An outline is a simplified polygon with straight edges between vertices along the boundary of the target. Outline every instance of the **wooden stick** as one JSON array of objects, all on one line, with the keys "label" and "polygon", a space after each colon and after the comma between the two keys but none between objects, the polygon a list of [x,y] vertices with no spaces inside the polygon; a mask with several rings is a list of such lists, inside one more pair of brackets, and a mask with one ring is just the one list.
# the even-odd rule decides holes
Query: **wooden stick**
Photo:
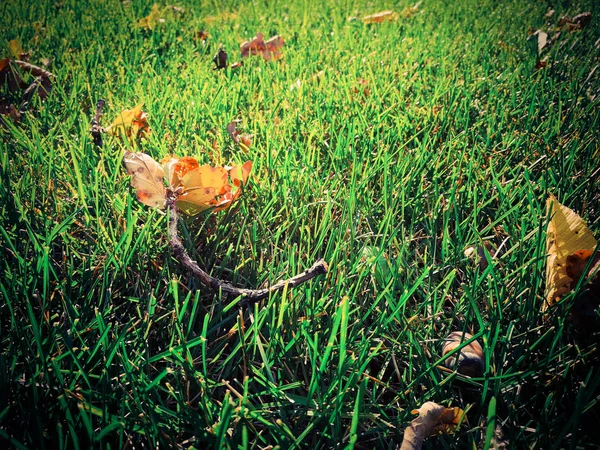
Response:
[{"label": "wooden stick", "polygon": [[102,98],[97,102],[95,116],[92,120],[90,130],[93,140],[94,144],[98,147],[102,147],[103,144],[102,139],[102,132],[105,130],[101,127],[99,122],[105,102]]},{"label": "wooden stick", "polygon": [[186,251],[178,235],[178,226],[179,216],[178,209],[176,205],[176,198],[170,196],[167,201],[167,205],[169,212],[169,242],[175,258],[186,268],[190,271],[204,284],[218,291],[241,298],[238,303],[242,307],[250,305],[267,297],[272,293],[282,290],[286,286],[293,288],[313,278],[318,275],[327,273],[328,269],[328,265],[323,259],[319,259],[309,268],[303,272],[287,280],[281,281],[267,288],[254,290],[235,287],[228,283],[213,277],[199,267],[196,262],[192,260]]}]

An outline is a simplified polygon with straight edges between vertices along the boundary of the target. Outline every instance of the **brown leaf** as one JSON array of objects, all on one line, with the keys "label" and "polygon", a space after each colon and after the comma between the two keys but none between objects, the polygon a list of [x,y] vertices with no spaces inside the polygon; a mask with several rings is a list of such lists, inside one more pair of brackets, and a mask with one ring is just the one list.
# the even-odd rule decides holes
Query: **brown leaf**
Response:
[{"label": "brown leaf", "polygon": [[224,69],[227,67],[227,63],[228,55],[226,51],[222,48],[220,48],[218,52],[214,55],[213,60],[216,66],[213,70],[217,70]]},{"label": "brown leaf", "polygon": [[567,27],[570,31],[583,29],[585,27],[591,22],[592,16],[592,12],[584,12],[573,17],[569,17],[565,16],[559,22],[559,26],[567,25]]},{"label": "brown leaf", "polygon": [[9,104],[2,102],[0,102],[0,115],[10,117],[15,123],[20,121],[21,117],[21,112],[17,109],[15,107],[13,103]]},{"label": "brown leaf", "polygon": [[398,14],[390,10],[386,10],[378,13],[366,16],[362,19],[365,24],[377,23],[381,23],[385,21],[394,21],[398,19]]},{"label": "brown leaf", "polygon": [[237,128],[238,121],[234,120],[227,125],[227,131],[233,141],[241,147],[241,149],[247,152],[251,144],[251,140],[254,135],[248,134],[240,134],[240,132]]},{"label": "brown leaf", "polygon": [[26,86],[13,64],[13,61],[9,58],[5,58],[7,59],[0,60],[0,84],[7,84],[10,92],[15,92],[25,87]]},{"label": "brown leaf", "polygon": [[446,408],[433,402],[426,402],[417,410],[412,411],[413,414],[419,414],[419,417],[413,420],[405,430],[400,450],[420,450],[424,439],[428,436],[442,432],[453,432],[461,421],[464,415],[464,411],[458,407],[450,408]]},{"label": "brown leaf", "polygon": [[285,43],[282,37],[278,35],[273,37],[266,42],[264,41],[263,34],[259,32],[254,38],[249,41],[243,42],[240,47],[242,58],[248,57],[250,55],[255,55],[262,54],[265,60],[271,60],[269,59],[278,60],[282,57],[280,50]]},{"label": "brown leaf", "polygon": [[[484,354],[481,345],[475,340],[462,348],[459,352],[446,359],[443,363],[445,367],[452,370],[456,369],[458,373],[472,377],[478,377],[483,375],[485,369]],[[463,342],[472,338],[471,334],[458,331],[450,333],[444,341],[442,349],[442,356],[444,356],[453,350],[461,346]]]}]

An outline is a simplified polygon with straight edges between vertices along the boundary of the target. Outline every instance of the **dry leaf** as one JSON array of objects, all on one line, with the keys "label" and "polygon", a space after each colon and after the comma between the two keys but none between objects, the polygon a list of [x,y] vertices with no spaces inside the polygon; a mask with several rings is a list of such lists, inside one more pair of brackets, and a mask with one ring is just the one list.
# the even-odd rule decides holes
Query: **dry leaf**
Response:
[{"label": "dry leaf", "polygon": [[[443,363],[445,367],[452,370],[456,369],[458,373],[472,377],[478,377],[484,374],[485,367],[483,349],[479,343],[475,340],[462,348],[458,353],[446,359]],[[453,350],[461,346],[463,342],[472,338],[472,334],[456,331],[449,334],[444,341],[442,348],[442,356],[444,356]]]},{"label": "dry leaf", "polygon": [[[243,185],[247,182],[253,164],[250,160],[241,166],[227,167],[212,167],[208,165],[200,166],[195,158],[191,157],[178,158],[174,157],[168,157],[163,160],[161,165],[146,154],[126,152],[124,162],[129,174],[132,175],[132,185],[136,190],[136,194],[139,201],[149,206],[164,209],[167,196],[174,196],[178,208],[186,214],[192,216],[207,210],[219,211],[228,207],[241,195]],[[166,189],[163,179],[167,182],[168,186]]]},{"label": "dry leaf", "polygon": [[538,30],[532,34],[533,38],[537,39],[537,43],[538,53],[539,55],[546,46],[547,46],[548,42],[548,34],[542,30]]},{"label": "dry leaf", "polygon": [[134,153],[126,152],[124,159],[124,163],[128,172],[132,177],[131,184],[136,190],[137,199],[141,202],[149,206],[163,209],[165,205],[166,193],[165,186],[163,182],[164,174],[163,167],[148,155],[143,153]]},{"label": "dry leaf", "polygon": [[4,102],[0,102],[0,115],[5,116],[9,116],[15,122],[19,122],[21,118],[21,112],[17,109],[15,107],[13,103],[9,104]]},{"label": "dry leaf", "polygon": [[282,37],[278,35],[273,37],[265,42],[262,33],[259,32],[252,40],[244,42],[240,45],[241,54],[243,58],[247,57],[250,55],[255,55],[262,54],[265,60],[271,60],[269,59],[278,60],[282,57],[280,50],[285,43]]},{"label": "dry leaf", "polygon": [[161,11],[159,5],[155,3],[152,6],[151,12],[146,17],[139,19],[138,24],[139,27],[151,30],[160,22],[164,22],[164,19],[161,18]]},{"label": "dry leaf", "polygon": [[14,67],[12,67],[10,58],[5,58],[7,59],[0,60],[0,84],[8,84],[9,92],[15,92],[26,86],[22,80],[19,74]]},{"label": "dry leaf", "polygon": [[550,9],[545,15],[545,18],[549,19],[554,15],[555,11],[554,9]]},{"label": "dry leaf", "polygon": [[[547,213],[552,215],[547,227],[547,236],[546,247],[547,255],[546,278],[546,301],[542,307],[544,311],[573,289],[573,279],[567,274],[567,260],[570,255],[581,255],[580,251],[584,250],[593,251],[599,244],[581,217],[572,210],[559,203],[554,196],[550,195],[547,204]],[[570,263],[575,266],[573,257]],[[575,269],[571,268],[572,275]]]},{"label": "dry leaf", "polygon": [[413,414],[419,414],[419,417],[413,420],[405,430],[400,450],[420,450],[424,439],[429,436],[441,432],[450,432],[454,431],[460,422],[464,414],[463,410],[457,407],[451,408],[446,408],[433,402],[426,402],[417,410],[412,411]]},{"label": "dry leaf", "polygon": [[129,110],[122,111],[115,119],[112,124],[105,129],[105,131],[114,136],[120,136],[124,134],[128,138],[140,139],[151,133],[147,120],[147,114],[141,110],[141,104]]},{"label": "dry leaf", "polygon": [[226,128],[228,133],[235,144],[238,144],[243,150],[247,152],[251,146],[251,142],[253,135],[251,134],[241,134],[239,130],[237,129],[237,125],[240,121],[234,120],[228,124]]},{"label": "dry leaf", "polygon": [[17,59],[20,59],[23,54],[25,53],[19,41],[15,39],[11,40],[10,40],[8,45],[9,47],[10,52],[13,57]]},{"label": "dry leaf", "polygon": [[375,14],[366,16],[362,19],[365,24],[377,23],[381,23],[385,21],[394,21],[398,19],[398,14],[390,10],[386,10]]},{"label": "dry leaf", "polygon": [[559,22],[559,26],[562,26],[566,24],[569,30],[570,31],[583,29],[585,27],[591,22],[592,16],[592,12],[585,12],[573,17],[563,17]]},{"label": "dry leaf", "polygon": [[213,60],[216,66],[213,70],[225,69],[227,66],[228,53],[222,48],[220,48],[218,52],[214,55]]}]

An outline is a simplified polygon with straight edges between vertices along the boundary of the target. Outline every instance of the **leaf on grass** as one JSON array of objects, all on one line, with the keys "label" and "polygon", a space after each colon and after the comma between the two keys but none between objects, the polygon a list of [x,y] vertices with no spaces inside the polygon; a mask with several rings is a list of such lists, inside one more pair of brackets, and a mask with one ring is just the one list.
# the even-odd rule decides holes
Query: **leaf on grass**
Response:
[{"label": "leaf on grass", "polygon": [[539,55],[546,46],[547,46],[548,42],[548,34],[545,32],[541,30],[537,30],[534,34],[533,32],[532,38],[536,40],[537,44],[538,53]]},{"label": "leaf on grass", "polygon": [[585,12],[572,17],[565,17],[561,18],[559,22],[559,26],[567,25],[568,31],[580,30],[587,26],[591,22],[592,16],[592,12]]},{"label": "leaf on grass", "polygon": [[246,134],[242,133],[237,129],[237,125],[240,121],[234,120],[228,124],[226,128],[228,133],[235,144],[239,145],[246,153],[248,151],[251,145],[251,141],[253,136],[252,134]]},{"label": "leaf on grass", "polygon": [[[443,365],[449,369],[454,370],[463,375],[473,377],[477,377],[482,376],[485,370],[484,353],[480,343],[475,340],[463,347],[456,353],[444,360]],[[471,334],[456,331],[449,334],[444,340],[442,348],[442,357],[454,350],[462,346],[464,341],[474,338]]]},{"label": "leaf on grass", "polygon": [[424,439],[429,436],[442,432],[448,433],[453,432],[461,421],[464,415],[464,411],[458,407],[450,408],[446,408],[433,402],[426,402],[417,410],[412,411],[413,414],[420,414],[417,418],[413,420],[405,430],[400,450],[420,450]]},{"label": "leaf on grass", "polygon": [[227,67],[227,63],[228,55],[226,51],[222,48],[220,48],[218,52],[214,55],[213,60],[216,66],[213,70],[217,70],[224,69]]},{"label": "leaf on grass", "polygon": [[362,21],[366,24],[377,23],[381,23],[387,21],[394,21],[398,19],[398,15],[395,11],[387,10],[381,12],[363,17]]},{"label": "leaf on grass", "polygon": [[19,122],[21,118],[21,113],[11,102],[10,104],[3,101],[1,102],[0,103],[0,115],[9,117],[15,122]]},{"label": "leaf on grass", "polygon": [[[200,166],[194,157],[167,157],[162,160],[162,165],[155,161],[147,154],[126,152],[124,159],[125,166],[132,177],[131,185],[135,188],[138,200],[146,205],[163,209],[168,195],[175,196],[176,205],[184,213],[191,216],[207,210],[219,211],[228,207],[241,195],[243,185],[247,182],[252,166],[251,160],[240,166],[226,167],[212,167],[208,165]],[[169,188],[165,188],[163,179],[167,182]]]},{"label": "leaf on grass", "polygon": [[19,41],[15,39],[11,40],[10,40],[8,45],[11,54],[14,58],[19,59],[25,53]]},{"label": "leaf on grass", "polygon": [[8,58],[0,60],[0,84],[7,84],[10,92],[15,92],[26,86],[20,76],[15,67],[11,63],[11,58]]},{"label": "leaf on grass", "polygon": [[574,288],[574,279],[567,273],[567,261],[570,266],[569,270],[573,276],[581,265],[580,259],[586,254],[591,255],[591,253],[581,251],[594,251],[598,243],[584,221],[577,213],[558,202],[554,196],[550,195],[547,204],[547,214],[551,216],[547,229],[546,251],[547,255],[546,278],[546,301],[542,307],[542,311],[553,305]]},{"label": "leaf on grass", "polygon": [[152,8],[148,16],[139,19],[138,24],[139,27],[151,30],[160,22],[164,22],[164,20],[161,16],[161,10],[158,4],[152,4]]},{"label": "leaf on grass", "polygon": [[126,152],[124,159],[125,166],[128,172],[132,177],[131,184],[136,190],[137,199],[141,202],[149,206],[163,209],[165,205],[165,200],[166,192],[163,180],[164,176],[164,172],[163,167],[148,155],[143,153],[136,153]]},{"label": "leaf on grass", "polygon": [[277,35],[265,42],[262,33],[259,32],[254,38],[249,41],[243,42],[240,47],[242,58],[248,57],[250,55],[255,55],[262,54],[265,60],[276,60],[280,59],[282,55],[280,50],[285,43],[283,38],[281,36]]},{"label": "leaf on grass", "polygon": [[140,139],[151,133],[147,120],[147,114],[141,110],[141,104],[129,110],[124,110],[116,117],[111,125],[107,127],[105,131],[114,136],[120,136],[124,134],[127,138]]}]

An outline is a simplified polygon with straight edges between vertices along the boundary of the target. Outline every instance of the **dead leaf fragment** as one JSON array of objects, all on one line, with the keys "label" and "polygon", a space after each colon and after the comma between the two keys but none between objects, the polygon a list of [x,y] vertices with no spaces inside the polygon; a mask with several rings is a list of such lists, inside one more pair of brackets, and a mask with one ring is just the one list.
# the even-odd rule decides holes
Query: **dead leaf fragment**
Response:
[{"label": "dead leaf fragment", "polygon": [[216,66],[213,70],[218,70],[225,69],[227,66],[228,53],[222,48],[220,48],[218,52],[214,55],[213,60]]},{"label": "dead leaf fragment", "polygon": [[545,18],[549,19],[554,15],[555,11],[554,9],[550,9],[545,15]]},{"label": "dead leaf fragment", "polygon": [[426,402],[417,410],[412,411],[413,414],[420,414],[417,418],[413,420],[405,430],[400,450],[421,450],[423,441],[427,437],[442,432],[453,432],[461,421],[464,415],[464,411],[458,407],[450,408],[445,407],[432,402]]},{"label": "dead leaf fragment", "polygon": [[592,16],[592,12],[584,12],[573,17],[569,17],[565,16],[559,22],[559,26],[567,25],[568,31],[580,30],[587,26],[591,22]]},{"label": "dead leaf fragment", "polygon": [[240,47],[242,58],[248,57],[250,55],[255,55],[262,54],[265,60],[278,60],[282,57],[280,50],[285,43],[281,36],[277,35],[265,42],[262,33],[258,32],[256,36],[249,41],[243,42]]},{"label": "dead leaf fragment", "polygon": [[0,115],[9,117],[16,123],[20,121],[21,117],[21,112],[17,109],[15,107],[13,103],[9,104],[2,102],[0,102]]},{"label": "dead leaf fragment", "polygon": [[537,43],[538,53],[539,55],[546,46],[547,46],[548,42],[548,34],[542,30],[538,30],[532,35],[536,40],[537,38]]},{"label": "dead leaf fragment", "polygon": [[249,134],[242,134],[237,128],[238,120],[234,120],[228,124],[226,128],[228,133],[235,144],[239,145],[246,153],[251,145],[251,142],[253,135]]},{"label": "dead leaf fragment", "polygon": [[578,259],[582,254],[582,250],[594,251],[598,243],[584,221],[577,213],[558,202],[559,201],[551,194],[547,202],[547,214],[551,216],[547,229],[546,250],[547,254],[546,277],[546,301],[542,307],[542,312],[558,301],[573,289],[573,280],[567,272],[567,260],[571,255],[571,274],[575,273],[577,264],[574,263],[574,254]]},{"label": "dead leaf fragment", "polygon": [[378,13],[366,16],[362,19],[365,24],[377,23],[381,23],[387,21],[394,21],[398,19],[398,14],[390,10],[386,10]]}]

